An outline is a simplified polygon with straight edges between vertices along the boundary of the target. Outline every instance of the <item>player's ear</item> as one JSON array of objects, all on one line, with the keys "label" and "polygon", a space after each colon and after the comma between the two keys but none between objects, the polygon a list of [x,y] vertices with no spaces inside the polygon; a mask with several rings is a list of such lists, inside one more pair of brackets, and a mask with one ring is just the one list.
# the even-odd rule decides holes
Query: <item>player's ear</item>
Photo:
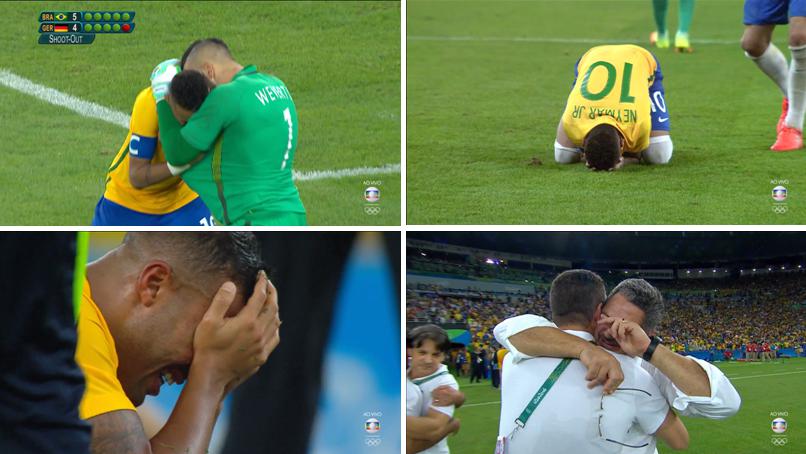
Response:
[{"label": "player's ear", "polygon": [[593,319],[594,323],[602,318],[603,318],[602,312],[604,303],[599,303],[596,307],[593,315]]},{"label": "player's ear", "polygon": [[147,263],[141,271],[136,284],[136,291],[139,297],[139,303],[149,307],[154,304],[159,296],[168,289],[171,279],[171,267],[167,263],[158,260]]},{"label": "player's ear", "polygon": [[216,83],[215,74],[215,66],[209,63],[204,63],[203,68],[204,66],[204,72],[208,79],[214,83]]}]

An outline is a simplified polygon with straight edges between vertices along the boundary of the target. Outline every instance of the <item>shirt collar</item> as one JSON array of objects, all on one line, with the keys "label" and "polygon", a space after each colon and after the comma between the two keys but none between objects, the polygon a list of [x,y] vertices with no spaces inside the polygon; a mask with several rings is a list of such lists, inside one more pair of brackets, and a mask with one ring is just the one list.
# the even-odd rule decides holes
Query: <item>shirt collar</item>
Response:
[{"label": "shirt collar", "polygon": [[584,331],[572,330],[562,330],[565,332],[569,334],[571,334],[584,339],[588,341],[593,341],[594,339],[592,335],[588,332]]},{"label": "shirt collar", "polygon": [[245,67],[234,76],[233,75],[233,80],[237,79],[239,77],[253,74],[257,73],[257,69],[255,65],[249,65]]},{"label": "shirt collar", "polygon": [[411,369],[407,370],[407,378],[411,380],[421,380],[426,379],[442,372],[447,370],[447,366],[445,364],[441,364],[436,371],[431,374],[421,377],[414,379],[410,378],[409,374]]}]

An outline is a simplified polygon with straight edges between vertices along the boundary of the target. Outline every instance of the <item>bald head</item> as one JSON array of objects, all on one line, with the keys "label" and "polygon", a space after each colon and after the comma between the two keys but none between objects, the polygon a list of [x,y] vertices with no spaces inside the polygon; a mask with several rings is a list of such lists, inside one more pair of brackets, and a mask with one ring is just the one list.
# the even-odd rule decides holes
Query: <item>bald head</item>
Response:
[{"label": "bald head", "polygon": [[194,46],[188,56],[187,63],[188,69],[193,69],[193,66],[198,66],[204,63],[224,63],[234,61],[226,44],[219,40],[203,40]]},{"label": "bald head", "polygon": [[182,68],[199,71],[207,76],[209,80],[217,84],[225,83],[229,82],[236,73],[242,69],[242,66],[235,61],[232,56],[227,45],[221,40],[217,38],[210,38],[196,41],[190,45],[183,56],[181,63]]}]

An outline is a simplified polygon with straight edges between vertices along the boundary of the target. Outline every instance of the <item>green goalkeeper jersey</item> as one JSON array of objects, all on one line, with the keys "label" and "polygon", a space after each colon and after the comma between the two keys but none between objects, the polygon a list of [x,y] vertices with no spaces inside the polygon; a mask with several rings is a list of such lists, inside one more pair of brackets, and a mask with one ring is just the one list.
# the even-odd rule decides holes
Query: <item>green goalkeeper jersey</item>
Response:
[{"label": "green goalkeeper jersey", "polygon": [[181,175],[186,183],[199,194],[219,223],[226,225],[305,225],[305,211],[292,177],[292,165],[297,142],[297,114],[293,100],[285,84],[278,78],[258,72],[253,64],[236,73],[231,82],[220,85],[212,90],[202,105],[181,130],[166,102],[160,102],[158,106],[160,136],[167,159],[172,165],[183,165],[196,159],[201,152],[204,157]]}]

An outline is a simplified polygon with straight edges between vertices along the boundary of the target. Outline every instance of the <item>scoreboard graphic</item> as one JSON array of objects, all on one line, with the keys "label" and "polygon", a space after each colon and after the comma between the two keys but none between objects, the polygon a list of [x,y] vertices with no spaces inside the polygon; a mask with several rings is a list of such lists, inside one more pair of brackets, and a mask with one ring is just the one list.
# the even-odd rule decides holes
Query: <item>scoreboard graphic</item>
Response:
[{"label": "scoreboard graphic", "polygon": [[135,27],[134,19],[135,11],[84,11],[58,12],[46,11],[39,14],[39,44],[90,44],[94,42],[96,34],[128,34],[133,32]]}]

